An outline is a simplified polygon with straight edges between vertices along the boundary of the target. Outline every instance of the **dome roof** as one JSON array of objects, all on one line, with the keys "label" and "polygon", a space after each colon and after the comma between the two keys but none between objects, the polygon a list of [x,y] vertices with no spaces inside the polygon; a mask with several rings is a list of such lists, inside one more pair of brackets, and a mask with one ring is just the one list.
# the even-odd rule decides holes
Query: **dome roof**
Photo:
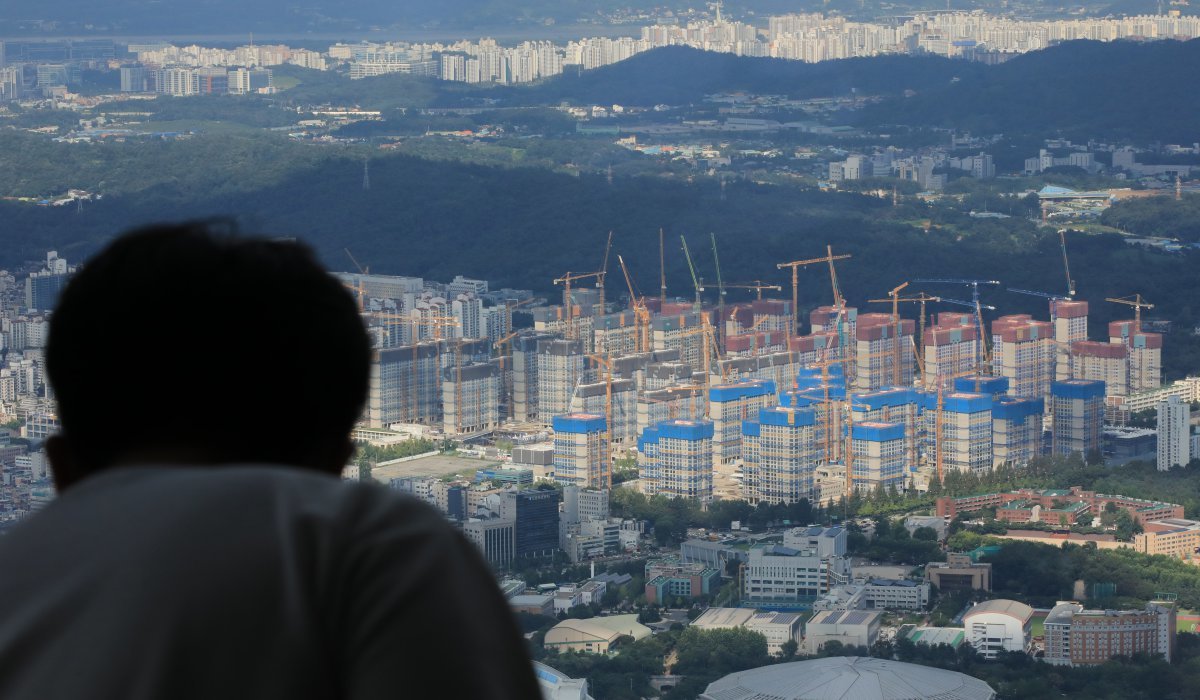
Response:
[{"label": "dome roof", "polygon": [[958,672],[882,659],[862,657],[832,657],[820,659],[773,665],[731,674],[710,684],[701,698],[706,700],[992,700],[996,693],[983,681]]}]

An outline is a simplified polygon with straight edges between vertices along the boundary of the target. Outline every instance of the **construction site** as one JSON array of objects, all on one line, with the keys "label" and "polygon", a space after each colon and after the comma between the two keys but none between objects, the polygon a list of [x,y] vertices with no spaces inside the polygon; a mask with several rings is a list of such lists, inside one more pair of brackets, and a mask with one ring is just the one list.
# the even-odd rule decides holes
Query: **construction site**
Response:
[{"label": "construction site", "polygon": [[[464,444],[542,446],[552,458],[525,465],[514,455],[511,465],[532,468],[536,477],[587,487],[609,488],[615,461],[636,459],[643,492],[696,499],[743,498],[753,503],[834,502],[855,491],[927,489],[950,472],[984,472],[1003,464],[1021,465],[1042,454],[1098,454],[1105,426],[1122,425],[1136,409],[1182,389],[1162,386],[1162,335],[1142,328],[1142,312],[1155,307],[1139,294],[1094,301],[1126,308],[1130,318],[1109,323],[1106,336],[1095,340],[1088,335],[1089,301],[1077,298],[1069,264],[1066,231],[1060,231],[1063,277],[1052,291],[1017,289],[991,279],[935,278],[905,280],[869,299],[870,310],[848,305],[839,282],[838,267],[855,263],[828,245],[821,255],[773,264],[791,283],[723,281],[716,236],[708,236],[716,284],[704,282],[685,236],[678,245],[691,277],[687,296],[668,295],[665,260],[675,247],[660,231],[658,294],[643,294],[620,254],[613,255],[611,232],[594,271],[566,271],[552,281],[562,294],[553,302],[519,290],[489,290],[487,282],[460,278],[446,285],[360,272],[340,275],[355,295],[376,346],[364,428],[415,431]],[[1047,315],[1003,314],[996,305],[1005,293],[1043,298]],[[800,299],[800,272],[827,277],[827,297]],[[613,272],[619,272],[616,295],[609,295]]]}]

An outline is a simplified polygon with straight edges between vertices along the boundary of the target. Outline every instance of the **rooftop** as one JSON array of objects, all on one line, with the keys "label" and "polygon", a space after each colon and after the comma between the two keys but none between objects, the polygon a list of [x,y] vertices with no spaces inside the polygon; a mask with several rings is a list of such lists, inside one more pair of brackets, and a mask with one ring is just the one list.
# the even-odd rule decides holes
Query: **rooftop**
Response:
[{"label": "rooftop", "polygon": [[982,681],[957,672],[887,660],[863,657],[830,657],[821,659],[780,664],[734,673],[710,684],[700,698],[704,700],[861,700],[922,700],[927,698],[941,700],[992,700],[996,693]]}]

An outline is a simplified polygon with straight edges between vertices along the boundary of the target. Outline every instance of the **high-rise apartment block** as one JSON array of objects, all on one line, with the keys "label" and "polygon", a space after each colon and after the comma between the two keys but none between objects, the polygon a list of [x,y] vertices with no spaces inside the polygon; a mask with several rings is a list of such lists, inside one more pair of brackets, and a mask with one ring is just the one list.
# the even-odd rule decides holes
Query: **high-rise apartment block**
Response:
[{"label": "high-rise apartment block", "polygon": [[1192,458],[1190,451],[1191,446],[1190,423],[1190,405],[1184,402],[1177,396],[1172,396],[1157,405],[1157,470],[1164,471],[1180,466],[1186,466]]},{"label": "high-rise apartment block", "polygon": [[1056,380],[1063,380],[1072,378],[1071,348],[1075,342],[1088,340],[1088,301],[1060,301],[1056,300],[1050,302],[1051,319],[1054,326],[1054,338],[1056,345],[1056,363],[1055,376]]},{"label": "high-rise apartment block", "polygon": [[1162,334],[1142,331],[1134,320],[1126,320],[1109,323],[1109,343],[1122,344],[1128,348],[1129,356],[1128,378],[1130,394],[1159,388],[1161,384],[1161,359],[1163,339]]},{"label": "high-rise apartment block", "polygon": [[855,333],[856,344],[855,359],[854,388],[865,391],[874,391],[887,386],[908,387],[913,383],[914,364],[913,360],[915,321],[900,318],[897,323],[890,315],[870,313],[858,315]]},{"label": "high-rise apartment block", "polygon": [[366,421],[370,427],[382,427],[397,423],[409,423],[431,425],[441,424],[440,402],[442,395],[439,367],[439,343],[429,342],[411,346],[373,350],[370,367],[370,388],[366,410]]},{"label": "high-rise apartment block", "polygon": [[773,381],[750,380],[741,382],[714,386],[709,389],[709,414],[714,425],[714,460],[719,464],[727,464],[741,458],[742,436],[742,422],[757,415],[759,409],[776,404],[776,389]]},{"label": "high-rise apartment block", "polygon": [[498,364],[490,362],[456,367],[447,367],[442,373],[443,431],[448,435],[468,435],[493,431],[500,423],[500,397],[502,376]]},{"label": "high-rise apartment block", "polygon": [[1071,345],[1072,365],[1072,376],[1075,379],[1104,382],[1108,396],[1124,396],[1130,393],[1129,372],[1129,347],[1121,343],[1110,343],[1095,341],[1078,341]]},{"label": "high-rise apartment block", "polygon": [[978,330],[974,324],[974,317],[969,314],[950,313],[944,312],[937,315],[937,325],[926,329],[924,340],[924,379],[926,389],[934,389],[940,384],[944,384],[952,377],[974,370],[979,360]]},{"label": "high-rise apartment block", "polygon": [[570,408],[570,413],[587,413],[605,415],[609,422],[610,438],[614,445],[632,446],[637,438],[637,394],[634,382],[629,379],[617,379],[610,381],[601,381],[579,385],[573,393]]},{"label": "high-rise apartment block", "polygon": [[994,400],[990,394],[955,392],[943,395],[939,422],[938,396],[927,393],[924,413],[925,425],[924,453],[930,462],[935,460],[940,450],[943,472],[957,471],[978,473],[989,471],[993,464],[992,443],[993,419],[992,412]]},{"label": "high-rise apartment block", "polygon": [[900,424],[869,421],[851,425],[851,447],[850,464],[851,483],[854,490],[862,492],[873,492],[879,489],[892,489],[901,490],[905,487],[906,471],[904,426]]},{"label": "high-rise apartment block", "polygon": [[606,489],[611,487],[611,468],[607,425],[603,415],[578,413],[555,416],[552,420],[554,435],[554,471],[556,481],[581,487]]},{"label": "high-rise apartment block", "polygon": [[816,415],[811,409],[776,406],[760,408],[755,419],[743,422],[742,429],[743,478],[742,485],[742,497],[752,504],[763,502],[770,504],[793,503],[803,499],[813,500],[816,496],[814,489],[815,470],[821,460],[817,440]]},{"label": "high-rise apartment block", "polygon": [[1054,382],[1051,387],[1052,453],[1056,455],[1069,455],[1075,451],[1085,455],[1101,449],[1104,412],[1105,383],[1101,381],[1074,379]]},{"label": "high-rise apartment block", "polygon": [[538,413],[540,422],[549,426],[554,416],[569,413],[571,397],[578,384],[584,380],[586,358],[582,341],[577,340],[550,339],[537,341],[537,359]]},{"label": "high-rise apartment block", "polygon": [[1009,378],[1008,392],[1011,396],[1020,397],[1040,398],[1048,395],[1051,382],[1056,378],[1057,351],[1054,336],[1054,327],[1051,323],[1033,320],[1029,315],[1011,315],[998,318],[992,324],[992,356],[995,374]]},{"label": "high-rise apartment block", "polygon": [[672,420],[659,423],[656,427],[645,430],[639,442],[639,478],[643,492],[649,496],[658,495],[695,500],[705,504],[711,502],[713,495],[713,423],[709,421]]},{"label": "high-rise apartment block", "polygon": [[1041,398],[1026,398],[1004,397],[994,401],[992,411],[993,433],[993,461],[995,465],[1024,465],[1041,454],[1045,400]]}]

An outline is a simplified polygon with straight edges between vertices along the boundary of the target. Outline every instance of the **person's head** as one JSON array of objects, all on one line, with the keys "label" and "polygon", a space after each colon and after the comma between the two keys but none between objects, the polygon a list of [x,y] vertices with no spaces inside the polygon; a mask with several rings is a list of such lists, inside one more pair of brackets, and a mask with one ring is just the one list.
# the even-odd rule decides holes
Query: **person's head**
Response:
[{"label": "person's head", "polygon": [[349,434],[363,407],[368,389],[370,343],[351,294],[319,265],[308,248],[297,243],[242,237],[230,231],[231,225],[195,222],[142,228],[121,236],[83,266],[64,289],[51,319],[46,354],[47,374],[58,401],[61,434],[46,445],[60,488],[113,465],[162,463],[206,464],[274,463],[338,472],[353,451]]}]

